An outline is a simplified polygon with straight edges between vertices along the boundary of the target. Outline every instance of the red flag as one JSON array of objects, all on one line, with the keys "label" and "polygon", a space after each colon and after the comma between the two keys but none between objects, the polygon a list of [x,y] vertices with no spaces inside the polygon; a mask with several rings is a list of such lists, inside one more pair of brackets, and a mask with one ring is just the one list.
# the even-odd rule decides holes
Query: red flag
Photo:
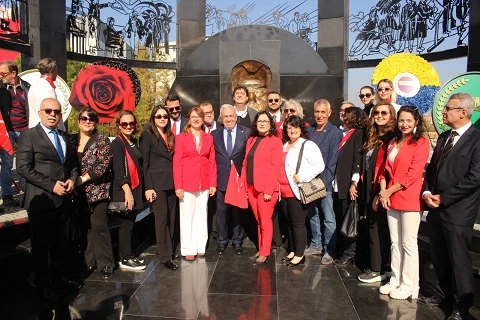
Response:
[{"label": "red flag", "polygon": [[11,155],[15,154],[14,153],[13,147],[10,140],[2,115],[0,113],[0,148],[4,149],[6,151]]},{"label": "red flag", "polygon": [[239,175],[233,162],[231,162],[231,167],[230,174],[225,195],[225,203],[233,205],[237,207],[245,209],[248,208],[248,204],[246,191],[242,180]]}]

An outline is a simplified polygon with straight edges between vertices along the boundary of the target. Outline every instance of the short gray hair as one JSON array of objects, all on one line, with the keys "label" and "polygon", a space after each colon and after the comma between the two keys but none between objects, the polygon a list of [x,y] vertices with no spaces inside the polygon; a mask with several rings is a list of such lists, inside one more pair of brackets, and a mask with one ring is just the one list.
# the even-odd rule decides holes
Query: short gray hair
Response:
[{"label": "short gray hair", "polygon": [[234,106],[230,104],[223,104],[220,108],[220,117],[222,117],[222,110],[230,108],[233,108],[235,111],[236,114],[236,110]]},{"label": "short gray hair", "polygon": [[289,100],[284,102],[284,109],[288,107],[289,106],[293,106],[297,112],[296,115],[303,119],[304,115],[303,112],[303,108],[301,104],[297,101],[293,99],[291,99]]},{"label": "short gray hair", "polygon": [[330,112],[331,108],[331,105],[329,101],[325,99],[318,99],[314,104],[314,108],[319,105],[323,105],[327,106],[327,107]]},{"label": "short gray hair", "polygon": [[347,104],[351,106],[349,107],[355,107],[355,104],[349,101],[342,101],[341,106]]},{"label": "short gray hair", "polygon": [[470,119],[475,109],[475,102],[473,98],[470,94],[466,93],[455,93],[449,97],[449,101],[453,99],[459,100],[459,107],[466,110],[468,119]]}]

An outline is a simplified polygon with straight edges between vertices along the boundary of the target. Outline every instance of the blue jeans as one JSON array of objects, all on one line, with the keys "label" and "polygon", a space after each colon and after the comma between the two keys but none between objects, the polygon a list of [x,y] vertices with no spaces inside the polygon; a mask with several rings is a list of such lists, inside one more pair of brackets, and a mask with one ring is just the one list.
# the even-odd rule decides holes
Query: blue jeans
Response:
[{"label": "blue jeans", "polygon": [[[4,149],[0,149],[1,168],[0,173],[0,184],[2,191],[2,198],[13,195],[11,188],[12,182],[11,176],[11,172],[13,165],[14,156],[9,154]],[[12,147],[17,143],[19,137],[21,132],[8,131],[8,133]]]},{"label": "blue jeans", "polygon": [[[312,236],[310,247],[317,248],[324,248],[330,255],[334,254],[336,247],[336,238],[334,235],[336,228],[336,223],[335,214],[333,208],[333,202],[332,191],[327,191],[324,199],[314,201],[309,209],[307,217],[311,220],[310,221]],[[322,233],[323,235],[323,242],[322,239]]]}]

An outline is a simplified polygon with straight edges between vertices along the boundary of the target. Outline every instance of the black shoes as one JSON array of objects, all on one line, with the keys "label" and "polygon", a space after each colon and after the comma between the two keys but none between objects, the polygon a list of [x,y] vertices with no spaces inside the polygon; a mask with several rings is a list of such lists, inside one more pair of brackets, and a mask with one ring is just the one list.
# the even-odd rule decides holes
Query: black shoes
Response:
[{"label": "black shoes", "polygon": [[176,270],[178,269],[178,267],[174,262],[170,260],[171,261],[168,261],[164,263],[162,263],[165,267],[169,269]]},{"label": "black shoes", "polygon": [[83,283],[75,280],[64,277],[63,277],[59,280],[59,284],[63,287],[68,290],[78,290],[82,288],[83,287]]},{"label": "black shoes", "polygon": [[217,252],[219,255],[223,255],[223,253],[224,253],[226,249],[226,245],[225,244],[217,243]]},{"label": "black shoes", "polygon": [[344,267],[351,263],[353,261],[353,257],[343,254],[340,258],[335,260],[334,263],[336,265],[342,267]]},{"label": "black shoes", "polygon": [[94,266],[86,267],[85,268],[83,272],[83,275],[82,275],[84,279],[88,278],[97,268],[97,267],[95,264]]},{"label": "black shoes", "polygon": [[456,308],[448,318],[447,320],[467,320],[475,319],[467,312],[469,311],[465,312],[467,313],[461,312],[458,310]]},{"label": "black shoes", "polygon": [[243,253],[243,248],[241,244],[234,244],[233,246],[234,250],[237,255],[242,255]]},{"label": "black shoes", "polygon": [[418,302],[425,305],[429,307],[437,307],[442,303],[443,299],[440,295],[437,294],[431,297],[426,297],[422,295],[419,295],[418,300]]},{"label": "black shoes", "polygon": [[281,259],[282,263],[286,263],[290,262],[293,258],[294,257],[290,258],[287,256],[286,256]]},{"label": "black shoes", "polygon": [[[293,263],[290,259],[290,261],[286,263],[286,266],[290,268],[294,268],[296,267],[304,264],[306,259],[304,255],[301,260],[297,263]],[[293,258],[292,259],[293,261]]]},{"label": "black shoes", "polygon": [[101,270],[103,278],[103,279],[107,279],[111,277],[112,276],[114,272],[112,267],[106,266]]}]

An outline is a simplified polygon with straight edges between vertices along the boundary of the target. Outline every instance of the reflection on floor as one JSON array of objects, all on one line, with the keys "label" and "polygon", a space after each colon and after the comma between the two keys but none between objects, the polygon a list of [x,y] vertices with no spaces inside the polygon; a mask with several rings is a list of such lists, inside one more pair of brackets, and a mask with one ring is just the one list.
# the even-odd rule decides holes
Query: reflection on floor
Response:
[{"label": "reflection on floor", "polygon": [[[150,246],[142,255],[148,265],[144,272],[128,272],[119,270],[107,281],[103,280],[99,271],[95,271],[85,282],[84,286],[79,292],[70,294],[58,303],[49,306],[39,300],[31,289],[13,286],[3,292],[0,302],[0,319],[54,319],[81,319],[225,319],[229,320],[242,319],[401,319],[445,319],[445,313],[437,308],[429,308],[410,300],[400,301],[379,295],[377,290],[380,284],[362,284],[356,279],[360,272],[354,265],[344,268],[320,265],[320,256],[309,257],[301,268],[289,269],[280,262],[285,252],[274,253],[264,266],[256,266],[250,258],[256,251],[253,246],[246,247],[243,256],[236,256],[231,246],[223,256],[218,256],[213,248],[209,249],[205,257],[190,262],[177,258],[179,269],[174,272],[160,264],[155,254],[155,246]],[[478,310],[474,310],[473,315],[479,316]]]}]

